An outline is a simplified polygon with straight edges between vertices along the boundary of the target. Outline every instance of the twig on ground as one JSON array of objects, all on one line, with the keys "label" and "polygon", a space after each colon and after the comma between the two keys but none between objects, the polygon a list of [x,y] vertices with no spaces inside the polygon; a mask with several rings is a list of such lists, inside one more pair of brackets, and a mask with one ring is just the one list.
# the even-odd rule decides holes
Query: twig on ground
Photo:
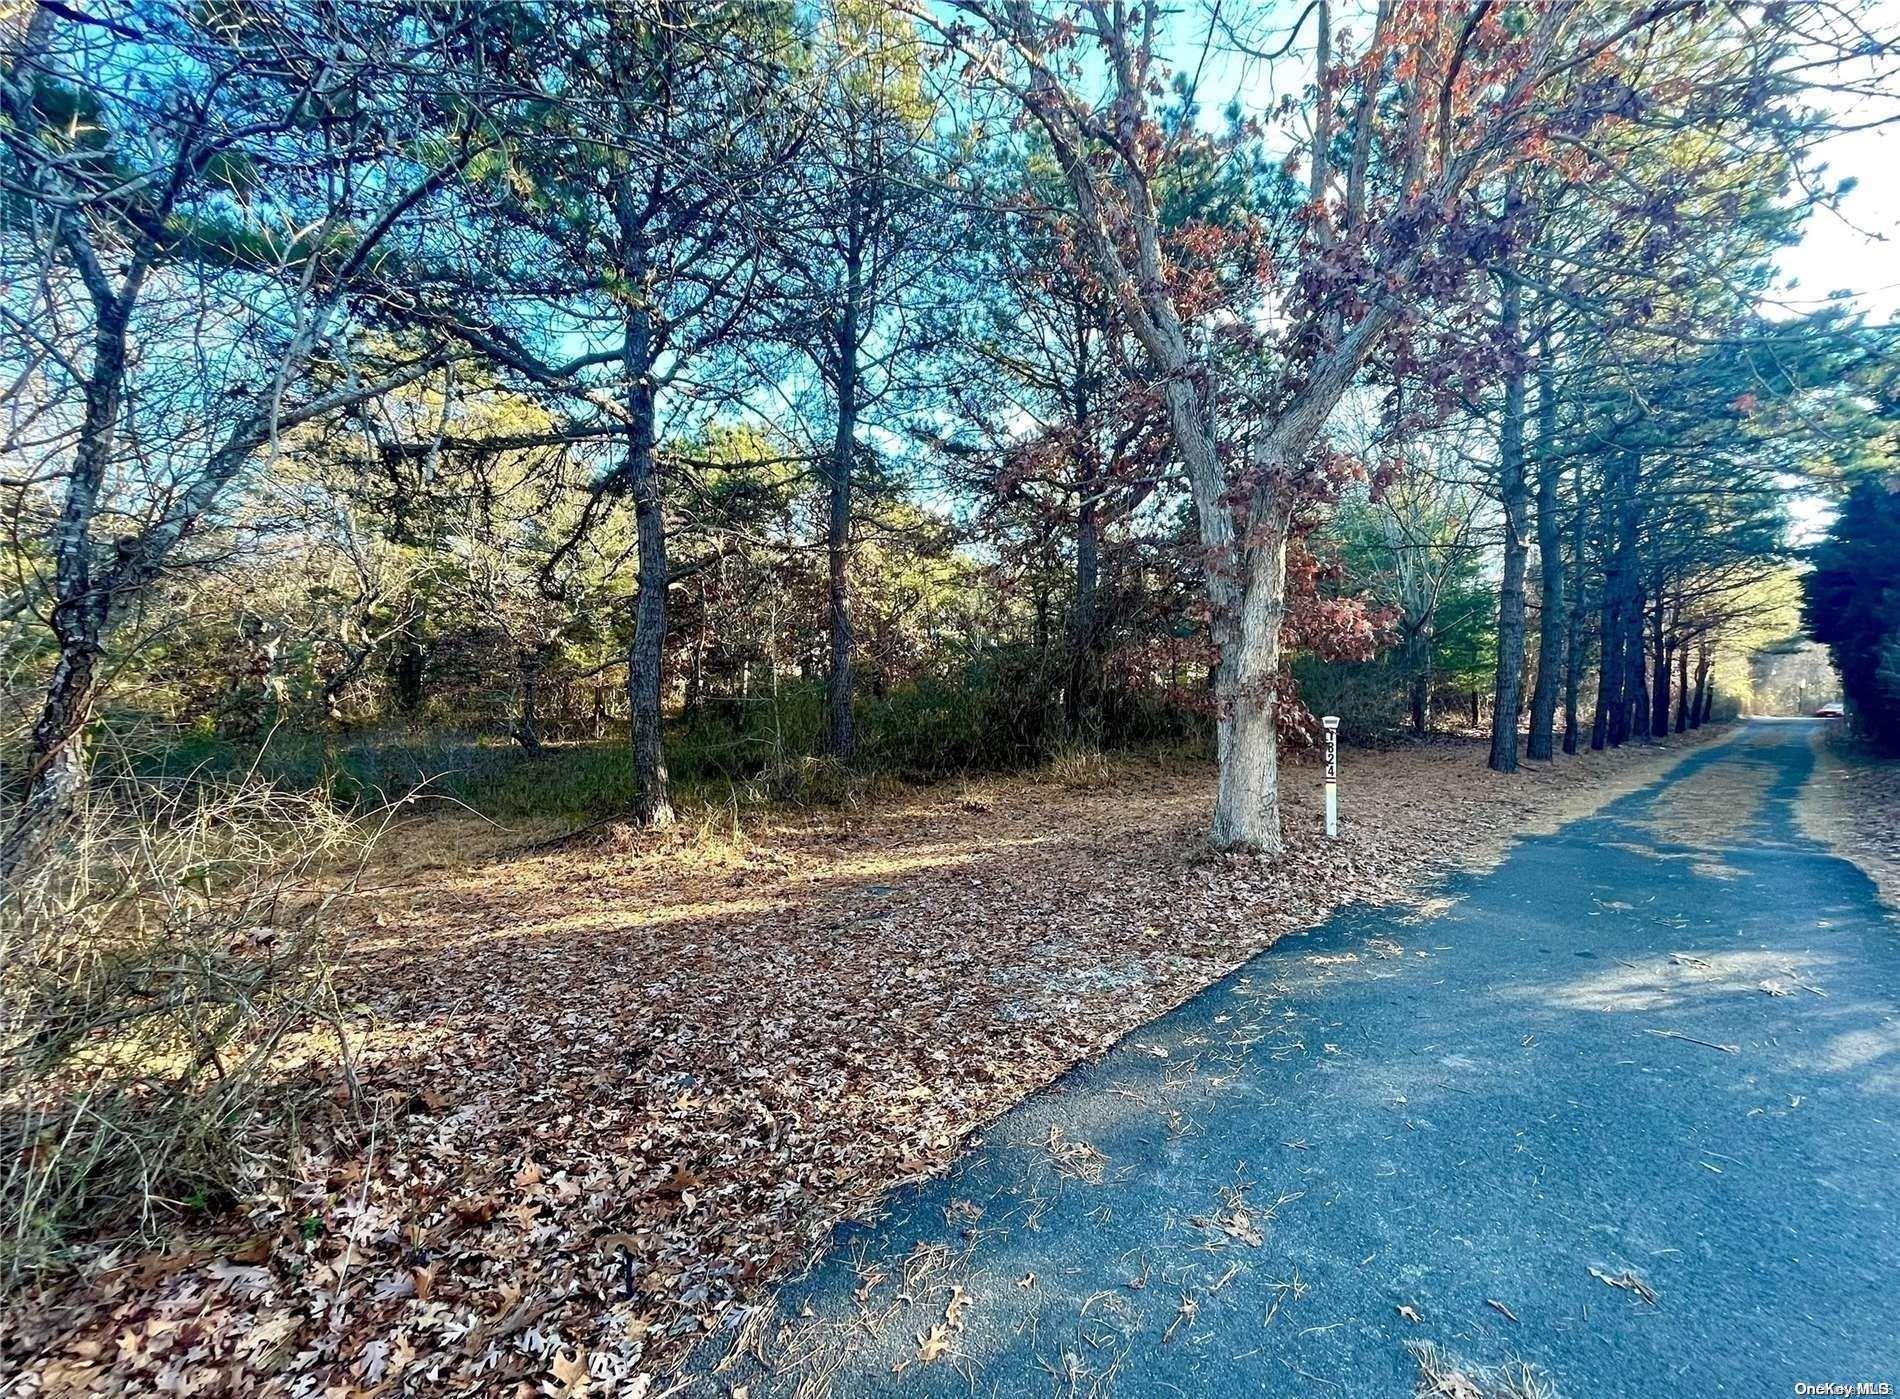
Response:
[{"label": "twig on ground", "polygon": [[1645,1030],[1644,1033],[1659,1038],[1677,1040],[1717,1050],[1725,1053],[1736,1054],[1740,1052],[1740,1046],[1707,1041],[1672,1030]]},{"label": "twig on ground", "polygon": [[1588,1269],[1591,1275],[1607,1285],[1630,1291],[1642,1302],[1653,1304],[1658,1300],[1658,1293],[1642,1279],[1626,1268],[1619,1274],[1611,1274],[1593,1265]]}]

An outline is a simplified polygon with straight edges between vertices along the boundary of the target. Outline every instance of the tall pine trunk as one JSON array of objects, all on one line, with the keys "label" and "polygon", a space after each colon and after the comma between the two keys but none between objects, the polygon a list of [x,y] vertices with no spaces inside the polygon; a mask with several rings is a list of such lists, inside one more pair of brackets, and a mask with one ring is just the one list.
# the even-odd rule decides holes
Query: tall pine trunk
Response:
[{"label": "tall pine trunk", "polygon": [[848,598],[853,461],[856,444],[856,342],[855,315],[846,312],[847,338],[841,338],[842,357],[838,379],[839,404],[836,434],[829,464],[829,488],[827,539],[829,621],[827,695],[828,718],[827,751],[844,762],[854,755],[853,680],[854,638]]},{"label": "tall pine trunk", "polygon": [[1644,610],[1641,591],[1636,498],[1641,462],[1634,451],[1626,449],[1617,456],[1616,526],[1617,538],[1613,569],[1615,600],[1615,627],[1605,633],[1602,668],[1608,684],[1608,744],[1618,746],[1630,739],[1635,704],[1642,685],[1642,623]]},{"label": "tall pine trunk", "polygon": [[827,470],[827,597],[829,617],[827,668],[827,750],[834,758],[849,762],[855,754],[854,695],[854,638],[848,592],[853,479],[859,404],[860,302],[863,295],[862,209],[855,183],[850,191],[843,256],[843,284],[831,352],[837,419]]},{"label": "tall pine trunk", "polygon": [[1578,457],[1574,475],[1576,504],[1572,525],[1564,698],[1565,721],[1562,748],[1564,753],[1572,755],[1578,753],[1582,740],[1579,706],[1584,660],[1584,600],[1586,516],[1582,458]]},{"label": "tall pine trunk", "polygon": [[1072,359],[1068,410],[1077,497],[1074,596],[1068,635],[1068,675],[1065,690],[1065,732],[1072,743],[1090,735],[1099,741],[1101,724],[1101,681],[1098,651],[1098,609],[1102,523],[1101,512],[1102,468],[1093,420],[1095,411],[1090,355],[1095,330],[1089,303],[1078,291],[1070,301]]},{"label": "tall pine trunk", "polygon": [[1688,729],[1689,687],[1689,647],[1687,639],[1678,642],[1676,649],[1677,681],[1677,703],[1674,729],[1676,733],[1683,733]]},{"label": "tall pine trunk", "polygon": [[1625,655],[1625,612],[1634,543],[1633,518],[1628,499],[1633,475],[1633,453],[1623,450],[1614,457],[1605,472],[1603,518],[1607,560],[1599,620],[1599,683],[1591,746],[1594,752],[1623,742],[1627,735],[1627,709],[1623,700],[1628,676]]},{"label": "tall pine trunk", "polygon": [[1646,741],[1650,738],[1650,711],[1646,653],[1647,594],[1640,583],[1625,612],[1625,654],[1627,670],[1623,707],[1625,711],[1624,736]]},{"label": "tall pine trunk", "polygon": [[1649,733],[1655,737],[1667,736],[1670,729],[1670,708],[1671,696],[1667,613],[1664,588],[1658,584],[1651,649],[1652,688]]},{"label": "tall pine trunk", "polygon": [[649,315],[641,310],[629,319],[626,354],[628,429],[626,475],[634,507],[637,548],[634,630],[628,657],[628,686],[633,773],[632,808],[636,823],[649,827],[667,826],[673,820],[663,742],[662,696],[667,595],[670,575],[665,528],[664,496],[656,454],[656,407],[652,371],[652,327]]},{"label": "tall pine trunk", "polygon": [[1529,494],[1524,455],[1525,381],[1521,342],[1522,283],[1507,270],[1503,279],[1500,331],[1508,356],[1499,446],[1500,498],[1504,519],[1504,557],[1498,609],[1498,647],[1489,766],[1499,772],[1515,772],[1518,766],[1518,721],[1525,654],[1526,609],[1525,582],[1527,569]]},{"label": "tall pine trunk", "polygon": [[1070,740],[1080,739],[1091,725],[1096,710],[1099,685],[1096,660],[1097,600],[1099,584],[1100,533],[1099,512],[1092,473],[1085,471],[1081,482],[1082,496],[1078,512],[1074,602],[1069,635],[1070,665],[1065,697],[1065,727]]},{"label": "tall pine trunk", "polygon": [[1599,607],[1598,632],[1599,649],[1597,694],[1590,744],[1592,751],[1602,751],[1611,744],[1614,715],[1619,707],[1625,670],[1622,664],[1620,602],[1616,590],[1616,581],[1613,571],[1606,574],[1604,594]]},{"label": "tall pine trunk", "polygon": [[1560,468],[1554,459],[1556,401],[1554,378],[1547,339],[1539,346],[1538,395],[1537,531],[1541,581],[1538,657],[1526,751],[1527,759],[1548,761],[1553,757],[1556,706],[1567,655],[1565,594],[1566,580],[1560,529],[1558,480]]}]

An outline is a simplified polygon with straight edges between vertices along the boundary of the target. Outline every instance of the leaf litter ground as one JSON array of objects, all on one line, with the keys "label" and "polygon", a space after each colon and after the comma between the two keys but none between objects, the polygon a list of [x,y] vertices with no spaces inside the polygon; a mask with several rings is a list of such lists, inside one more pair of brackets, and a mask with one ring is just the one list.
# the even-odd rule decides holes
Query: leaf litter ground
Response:
[{"label": "leaf litter ground", "polygon": [[440,816],[399,831],[356,918],[340,971],[367,1108],[304,1129],[292,1181],[248,1200],[240,1214],[151,1250],[103,1247],[11,1308],[0,1338],[0,1393],[327,1395],[430,1394],[665,1395],[667,1373],[708,1330],[744,1324],[768,1284],[804,1264],[840,1219],[869,1211],[892,1186],[943,1167],[971,1134],[1034,1090],[1344,902],[1419,901],[1443,871],[1491,862],[1517,833],[1551,828],[1655,777],[1686,745],[1681,740],[1496,776],[1475,743],[1450,741],[1345,756],[1342,837],[1322,837],[1317,769],[1286,770],[1288,849],[1278,861],[1210,854],[1202,838],[1213,784],[1203,767],[1121,760],[1060,781],[1047,775],[910,789],[856,813],[779,813],[742,837],[717,841],[608,831],[508,855],[509,835]]}]

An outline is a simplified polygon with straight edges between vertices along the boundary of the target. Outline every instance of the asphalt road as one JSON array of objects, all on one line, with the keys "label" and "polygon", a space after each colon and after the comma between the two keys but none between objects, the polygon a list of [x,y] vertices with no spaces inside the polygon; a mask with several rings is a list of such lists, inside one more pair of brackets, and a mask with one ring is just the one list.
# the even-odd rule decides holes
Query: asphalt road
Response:
[{"label": "asphalt road", "polygon": [[1525,1361],[1562,1395],[1793,1394],[1797,1383],[1900,1383],[1900,922],[1880,908],[1869,880],[1800,833],[1794,800],[1812,768],[1809,722],[1752,723],[1731,741],[1693,753],[1666,779],[1443,889],[1450,906],[1428,919],[1362,910],[1289,940],[1002,1118],[948,1175],[900,1195],[879,1223],[847,1229],[813,1275],[786,1288],[757,1339],[771,1367],[741,1358],[689,1392],[775,1394],[1410,1395],[1419,1374],[1409,1341],[1472,1370]]}]

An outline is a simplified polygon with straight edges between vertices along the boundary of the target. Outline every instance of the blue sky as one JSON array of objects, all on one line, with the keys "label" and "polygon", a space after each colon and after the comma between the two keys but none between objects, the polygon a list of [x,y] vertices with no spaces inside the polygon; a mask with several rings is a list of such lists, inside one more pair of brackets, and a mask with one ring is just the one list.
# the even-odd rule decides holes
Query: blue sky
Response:
[{"label": "blue sky", "polygon": [[[1837,105],[1836,110],[1844,125],[1890,124],[1836,135],[1822,147],[1831,181],[1852,177],[1858,182],[1838,214],[1822,211],[1809,220],[1802,243],[1780,258],[1782,272],[1800,284],[1786,293],[1797,311],[1827,298],[1830,292],[1845,291],[1872,320],[1900,319],[1900,180],[1900,85],[1892,59],[1868,61],[1848,76],[1864,79],[1871,73],[1884,68],[1886,89],[1880,100]],[[1872,30],[1892,43],[1900,34],[1900,0],[1875,0],[1868,16]]]},{"label": "blue sky", "polygon": [[[1799,283],[1784,293],[1792,310],[1807,309],[1838,289],[1853,293],[1853,300],[1874,319],[1890,320],[1900,316],[1900,125],[1831,137],[1825,148],[1832,179],[1855,177],[1859,183],[1843,202],[1839,214],[1821,210],[1809,220],[1803,241],[1778,259],[1785,278]],[[1894,105],[1900,106],[1900,93],[1896,93]]]}]

